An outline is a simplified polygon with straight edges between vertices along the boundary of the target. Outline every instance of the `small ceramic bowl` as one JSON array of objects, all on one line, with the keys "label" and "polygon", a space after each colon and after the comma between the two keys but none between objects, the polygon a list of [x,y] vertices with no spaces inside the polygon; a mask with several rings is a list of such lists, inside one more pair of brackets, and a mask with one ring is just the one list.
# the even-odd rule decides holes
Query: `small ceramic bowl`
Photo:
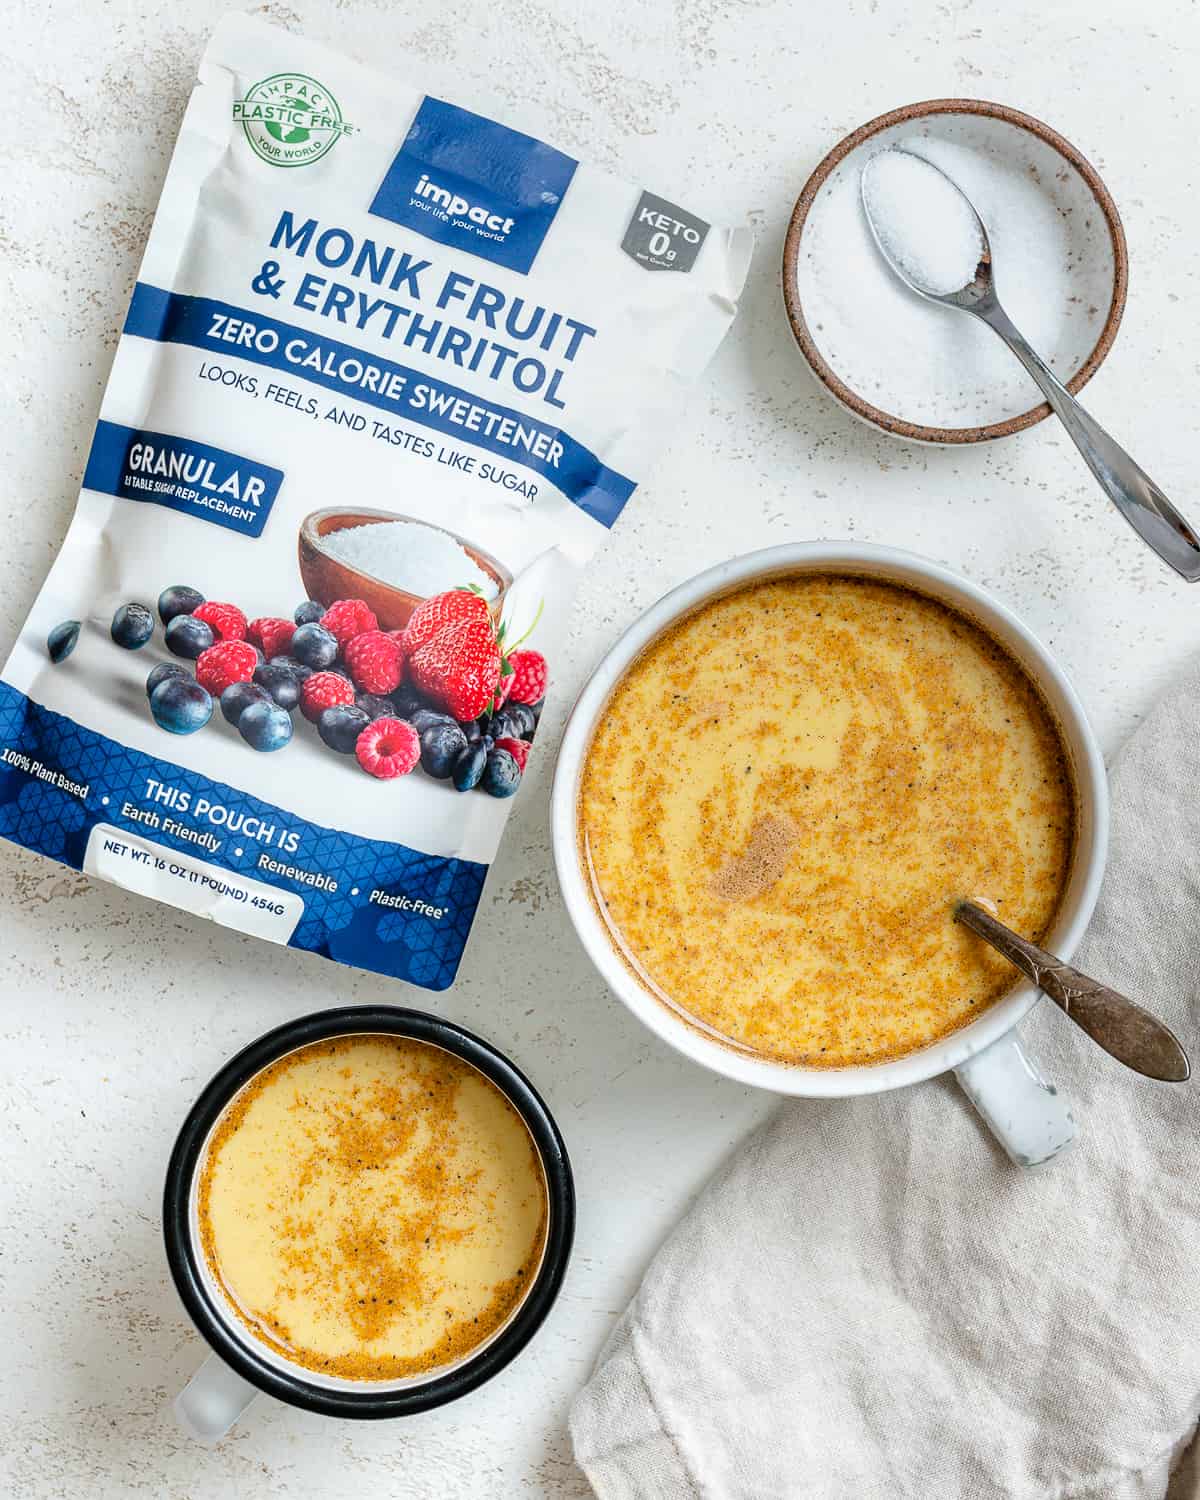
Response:
[{"label": "small ceramic bowl", "polygon": [[998,293],[1013,319],[1073,393],[1085,386],[1112,346],[1124,308],[1129,270],[1125,236],[1114,201],[1093,167],[1074,146],[1043,122],[1007,106],[972,99],[941,99],[897,108],[861,126],[832,149],[809,178],[793,210],[783,252],[783,300],[794,337],[819,383],[850,412],[884,433],[931,445],[976,443],[1021,432],[1049,415],[1049,408],[1011,354],[988,328],[964,314],[927,305],[895,279],[871,240],[857,192],[863,166],[879,150],[899,145],[926,157],[956,180],[980,210],[992,241]]},{"label": "small ceramic bowl", "polygon": [[499,620],[506,594],[513,581],[511,573],[493,557],[457,534],[416,517],[375,509],[344,510],[333,507],[312,512],[303,520],[298,537],[299,571],[308,596],[326,607],[338,599],[353,598],[364,599],[377,617],[381,630],[403,629],[422,598],[395,587],[330,555],[321,545],[322,539],[334,531],[375,522],[404,521],[441,531],[454,540],[497,585],[497,594],[488,604],[494,619]]}]

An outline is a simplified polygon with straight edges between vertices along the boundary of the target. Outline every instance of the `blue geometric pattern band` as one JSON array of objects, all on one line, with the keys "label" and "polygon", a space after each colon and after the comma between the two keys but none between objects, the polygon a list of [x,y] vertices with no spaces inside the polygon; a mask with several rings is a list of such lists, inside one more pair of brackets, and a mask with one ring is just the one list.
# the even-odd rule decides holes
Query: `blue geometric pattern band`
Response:
[{"label": "blue geometric pattern band", "polygon": [[191,831],[183,819],[162,818],[153,835],[154,843],[300,897],[305,907],[288,945],[437,991],[453,983],[488,867],[473,861],[424,854],[402,845],[324,828],[229,786],[116,742],[41,706],[6,683],[0,682],[0,835],[76,869],[83,869],[92,828],[101,823],[142,835],[145,829],[121,811],[125,803],[144,808],[148,779],[189,791],[193,807],[204,798],[248,819],[303,830],[303,858],[280,854],[277,863],[320,873],[337,884],[336,892],[261,868],[262,846],[246,839],[239,859],[234,837],[222,837],[216,850],[172,831],[172,825]]}]

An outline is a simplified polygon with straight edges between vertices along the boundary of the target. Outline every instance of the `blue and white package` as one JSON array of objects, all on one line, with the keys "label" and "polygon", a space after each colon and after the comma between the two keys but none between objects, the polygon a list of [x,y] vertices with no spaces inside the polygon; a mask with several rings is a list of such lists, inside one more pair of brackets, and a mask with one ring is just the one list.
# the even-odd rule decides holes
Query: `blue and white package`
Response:
[{"label": "blue and white package", "polygon": [[439,990],[451,983],[537,724],[578,575],[631,496],[680,401],[731,323],[750,257],[749,231],[719,228],[671,200],[616,179],[512,128],[407,87],[304,40],[238,14],[218,26],[199,69],[108,382],[74,520],[0,678],[0,834],[71,866],[245,932]]}]

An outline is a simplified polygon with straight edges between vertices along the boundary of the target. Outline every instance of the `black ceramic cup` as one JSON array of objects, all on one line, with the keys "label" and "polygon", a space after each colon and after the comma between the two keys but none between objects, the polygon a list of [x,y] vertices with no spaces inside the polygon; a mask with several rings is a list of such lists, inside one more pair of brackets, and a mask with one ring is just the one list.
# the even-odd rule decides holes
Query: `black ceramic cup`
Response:
[{"label": "black ceramic cup", "polygon": [[[181,1300],[214,1353],[176,1400],[175,1411],[183,1426],[201,1441],[214,1442],[224,1435],[258,1393],[325,1415],[359,1419],[381,1419],[412,1414],[455,1400],[496,1375],[524,1348],[544,1320],[559,1292],[571,1251],[575,1216],[573,1178],[563,1140],[546,1106],[524,1075],[495,1048],[456,1024],[424,1013],[386,1005],[326,1010],[285,1024],[257,1039],[226,1063],[202,1092],[183,1124],[168,1165],[164,1198],[164,1233],[168,1262]],[[196,1227],[196,1178],[210,1135],[230,1102],[264,1068],[303,1046],[337,1037],[369,1033],[397,1035],[432,1044],[472,1065],[502,1091],[523,1119],[542,1163],[548,1199],[548,1226],[543,1256],[524,1299],[498,1333],[458,1363],[425,1376],[380,1383],[326,1378],[291,1363],[255,1339],[225,1305],[204,1262]]]}]

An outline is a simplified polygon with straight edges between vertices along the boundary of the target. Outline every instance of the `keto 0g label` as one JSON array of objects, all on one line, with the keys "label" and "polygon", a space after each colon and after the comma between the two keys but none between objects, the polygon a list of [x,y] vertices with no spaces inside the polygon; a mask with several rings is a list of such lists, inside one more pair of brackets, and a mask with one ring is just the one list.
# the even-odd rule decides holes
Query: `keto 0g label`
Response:
[{"label": "keto 0g label", "polygon": [[711,226],[694,214],[651,192],[643,191],[622,240],[621,249],[649,270],[688,272],[694,267]]},{"label": "keto 0g label", "polygon": [[272,165],[290,167],[308,165],[326,155],[342,135],[352,133],[353,128],[344,121],[337,100],[313,78],[300,73],[277,73],[255,84],[243,99],[234,101],[234,119],[242,124],[247,141],[258,156]]}]

